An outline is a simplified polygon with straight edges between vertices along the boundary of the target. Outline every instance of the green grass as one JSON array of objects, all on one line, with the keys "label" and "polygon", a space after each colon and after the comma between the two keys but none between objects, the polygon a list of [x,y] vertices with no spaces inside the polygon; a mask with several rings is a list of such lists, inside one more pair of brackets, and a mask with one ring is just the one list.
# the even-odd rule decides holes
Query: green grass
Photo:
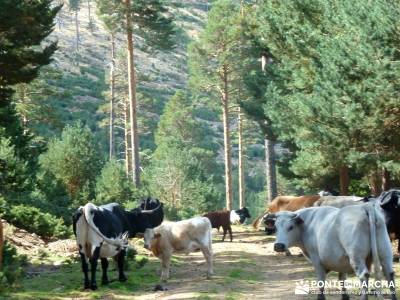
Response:
[{"label": "green grass", "polygon": [[64,265],[58,269],[53,271],[45,272],[38,276],[23,279],[14,290],[4,294],[0,294],[0,299],[30,300],[37,299],[44,300],[80,298],[89,299],[104,299],[104,295],[130,295],[143,292],[150,289],[159,282],[159,277],[156,272],[158,266],[158,262],[149,262],[142,266],[138,265],[138,261],[143,263],[144,257],[138,256],[134,263],[130,260],[130,267],[126,274],[128,278],[127,282],[122,283],[117,280],[118,274],[114,267],[113,263],[110,259],[110,266],[108,272],[109,279],[113,282],[106,286],[101,286],[101,265],[98,266],[96,277],[98,285],[98,290],[94,291],[83,291],[83,274],[81,271],[80,263],[76,262]]}]

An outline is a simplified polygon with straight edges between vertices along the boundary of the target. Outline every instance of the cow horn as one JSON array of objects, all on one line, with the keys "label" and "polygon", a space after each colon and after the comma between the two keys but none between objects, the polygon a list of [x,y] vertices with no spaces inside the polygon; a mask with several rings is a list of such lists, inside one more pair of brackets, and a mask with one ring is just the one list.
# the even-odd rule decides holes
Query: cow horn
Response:
[{"label": "cow horn", "polygon": [[160,203],[157,207],[151,210],[141,210],[141,212],[147,214],[147,213],[151,213],[156,210],[160,208],[161,204]]}]

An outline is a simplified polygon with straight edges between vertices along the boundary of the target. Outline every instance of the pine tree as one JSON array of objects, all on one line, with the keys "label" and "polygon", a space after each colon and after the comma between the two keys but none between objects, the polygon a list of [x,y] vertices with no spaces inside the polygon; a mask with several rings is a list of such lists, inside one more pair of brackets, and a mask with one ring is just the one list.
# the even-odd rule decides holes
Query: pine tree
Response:
[{"label": "pine tree", "polygon": [[362,1],[344,1],[337,3],[320,1],[308,2],[262,1],[257,14],[258,22],[258,43],[268,50],[273,60],[266,70],[266,76],[269,80],[264,87],[264,105],[258,109],[266,114],[266,120],[270,119],[281,139],[294,141],[297,147],[296,158],[292,163],[292,170],[311,184],[318,185],[323,177],[327,178],[334,174],[339,178],[341,194],[347,194],[351,176],[355,171],[364,174],[382,174],[382,167],[389,167],[391,171],[396,172],[394,149],[398,149],[397,131],[392,129],[398,114],[393,108],[398,104],[398,98],[394,96],[398,88],[392,76],[398,71],[397,63],[399,55],[397,50],[398,36],[395,29],[400,11],[398,3],[387,1],[376,3],[366,3]]},{"label": "pine tree", "polygon": [[232,177],[231,147],[230,118],[229,109],[238,95],[240,78],[238,75],[238,54],[240,47],[239,33],[237,19],[239,16],[239,7],[229,1],[222,0],[215,3],[209,13],[207,25],[203,33],[200,35],[199,40],[191,44],[189,50],[191,73],[192,77],[191,79],[192,87],[200,91],[210,93],[214,99],[219,99],[221,105],[224,135],[225,182],[226,192],[226,207],[229,211],[233,208]]},{"label": "pine tree", "polygon": [[126,33],[128,76],[129,114],[130,136],[131,155],[132,175],[133,182],[138,186],[140,185],[139,141],[138,133],[137,118],[136,79],[134,57],[134,49],[133,24],[137,25],[138,34],[144,37],[145,41],[150,45],[156,48],[167,49],[172,47],[173,43],[171,38],[174,34],[174,29],[171,18],[164,15],[167,11],[161,0],[142,0],[138,1],[122,0],[97,0],[98,6],[106,9],[101,11],[104,14],[115,14],[120,16],[118,26]]},{"label": "pine tree", "polygon": [[206,125],[195,118],[193,105],[189,97],[182,92],[177,92],[168,102],[161,117],[156,134],[156,143],[157,147],[154,153],[150,164],[146,169],[145,179],[149,184],[152,194],[162,197],[166,201],[168,208],[177,213],[179,218],[186,218],[217,207],[219,195],[217,185],[217,176],[219,168],[215,163],[216,147],[207,137],[208,131]]},{"label": "pine tree", "polygon": [[42,1],[0,0],[0,26],[2,34],[0,57],[0,128],[4,128],[4,136],[12,139],[12,144],[18,145],[18,151],[22,151],[27,142],[27,137],[23,135],[23,131],[15,111],[15,106],[11,103],[13,90],[12,86],[19,83],[27,83],[33,80],[38,74],[40,67],[49,63],[51,56],[57,48],[56,42],[49,42],[44,46],[40,46],[43,40],[52,32],[54,25],[54,19],[61,6],[51,7],[52,1],[48,0]]},{"label": "pine tree", "polygon": [[69,6],[70,10],[74,13],[75,25],[75,48],[78,53],[79,50],[80,35],[79,32],[79,23],[78,14],[80,9],[81,1],[82,0],[69,0]]},{"label": "pine tree", "polygon": [[[73,126],[66,126],[62,134],[60,139],[54,139],[49,143],[47,152],[43,153],[40,157],[40,164],[43,169],[51,174],[65,186],[71,199],[73,200],[75,205],[80,205],[84,202],[92,199],[94,192],[94,185],[95,179],[101,167],[102,162],[98,145],[95,143],[93,134],[87,126],[83,126],[80,122]],[[81,199],[82,195],[87,195],[89,198]]]}]

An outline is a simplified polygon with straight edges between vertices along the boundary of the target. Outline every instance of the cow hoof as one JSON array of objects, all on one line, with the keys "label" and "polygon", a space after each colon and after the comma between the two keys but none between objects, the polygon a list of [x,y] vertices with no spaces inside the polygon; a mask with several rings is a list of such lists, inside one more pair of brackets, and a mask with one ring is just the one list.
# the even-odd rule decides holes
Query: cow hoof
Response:
[{"label": "cow hoof", "polygon": [[154,287],[153,291],[167,291],[168,289],[159,284],[158,284]]},{"label": "cow hoof", "polygon": [[345,294],[342,295],[342,300],[350,300],[350,299],[349,295]]},{"label": "cow hoof", "polygon": [[97,290],[97,285],[96,284],[92,284],[90,288],[92,290]]},{"label": "cow hoof", "polygon": [[84,285],[84,290],[90,289],[90,283],[89,282],[85,282]]}]

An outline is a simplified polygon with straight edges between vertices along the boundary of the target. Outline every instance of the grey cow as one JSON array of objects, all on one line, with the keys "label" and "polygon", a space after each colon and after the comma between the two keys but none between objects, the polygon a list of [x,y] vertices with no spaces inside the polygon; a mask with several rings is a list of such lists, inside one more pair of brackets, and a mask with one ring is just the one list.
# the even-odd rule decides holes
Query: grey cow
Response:
[{"label": "grey cow", "polygon": [[330,206],[340,208],[353,205],[359,205],[364,203],[364,199],[363,197],[353,196],[332,196],[328,195],[330,196],[323,196],[318,200],[315,202],[313,206]]},{"label": "grey cow", "polygon": [[[372,258],[375,269],[375,274],[379,274],[381,265],[385,277],[389,282],[392,299],[396,299],[394,283],[394,274],[392,264],[392,252],[390,242],[383,217],[373,204],[367,203],[356,206],[350,206],[345,209],[340,209],[332,207],[315,207],[302,209],[295,212],[280,212],[276,214],[276,241],[274,245],[275,251],[280,252],[286,251],[289,247],[296,246],[301,248],[306,258],[313,264],[318,280],[324,282],[328,272],[335,271],[339,273],[339,280],[346,280],[346,274],[355,272],[362,284],[361,299],[367,299],[368,288],[364,285],[368,283]],[[317,300],[326,299],[323,293],[325,287],[321,287]],[[350,299],[343,287],[342,299]]]}]

